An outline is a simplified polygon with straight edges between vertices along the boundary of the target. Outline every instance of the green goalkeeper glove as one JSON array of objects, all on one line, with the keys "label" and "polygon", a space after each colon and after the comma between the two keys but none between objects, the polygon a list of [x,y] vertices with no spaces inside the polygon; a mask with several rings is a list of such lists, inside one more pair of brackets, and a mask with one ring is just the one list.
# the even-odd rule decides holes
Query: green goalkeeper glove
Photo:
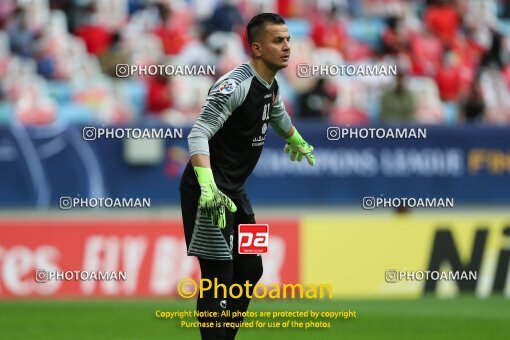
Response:
[{"label": "green goalkeeper glove", "polygon": [[290,153],[290,158],[292,162],[296,160],[301,161],[303,156],[304,155],[311,166],[315,166],[315,156],[311,153],[314,151],[314,147],[308,144],[300,135],[296,129],[294,129],[294,133],[290,138],[286,139],[288,143],[283,150],[287,153],[291,152]]},{"label": "green goalkeeper glove", "polygon": [[194,167],[194,171],[197,177],[201,190],[201,195],[199,199],[199,206],[201,213],[210,218],[213,225],[217,225],[221,229],[225,228],[226,221],[225,220],[225,207],[232,212],[236,212],[237,208],[232,200],[219,190],[216,186],[211,168]]}]

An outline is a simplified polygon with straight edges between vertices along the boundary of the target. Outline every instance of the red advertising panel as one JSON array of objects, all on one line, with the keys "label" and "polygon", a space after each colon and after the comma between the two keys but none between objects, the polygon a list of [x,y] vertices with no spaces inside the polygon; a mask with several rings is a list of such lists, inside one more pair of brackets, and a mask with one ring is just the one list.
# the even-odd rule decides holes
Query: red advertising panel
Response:
[{"label": "red advertising panel", "polygon": [[[180,220],[174,219],[66,219],[0,220],[0,298],[39,297],[128,297],[175,296],[178,280],[187,277],[199,279],[199,267],[195,257],[186,257],[186,248]],[[264,220],[271,228],[268,253],[264,255],[264,273],[262,283],[299,282],[299,237],[297,220]]]}]

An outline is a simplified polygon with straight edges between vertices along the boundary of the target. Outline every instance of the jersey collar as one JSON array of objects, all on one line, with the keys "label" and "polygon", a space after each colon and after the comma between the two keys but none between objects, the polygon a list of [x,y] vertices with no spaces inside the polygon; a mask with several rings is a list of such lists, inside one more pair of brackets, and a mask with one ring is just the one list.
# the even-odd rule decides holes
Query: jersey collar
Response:
[{"label": "jersey collar", "polygon": [[257,79],[268,89],[270,89],[272,85],[276,78],[277,77],[273,78],[273,80],[270,84],[266,81],[257,73],[255,69],[251,64],[252,63],[248,62],[247,63],[251,69]]}]

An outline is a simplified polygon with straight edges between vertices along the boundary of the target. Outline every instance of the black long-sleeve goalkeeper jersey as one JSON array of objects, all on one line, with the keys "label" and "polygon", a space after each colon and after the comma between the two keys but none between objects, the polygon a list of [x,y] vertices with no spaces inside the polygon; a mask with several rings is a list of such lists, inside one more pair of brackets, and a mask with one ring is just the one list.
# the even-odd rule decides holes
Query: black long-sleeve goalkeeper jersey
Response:
[{"label": "black long-sleeve goalkeeper jersey", "polygon": [[[278,84],[276,79],[270,84],[263,80],[249,63],[244,63],[223,76],[211,87],[206,101],[188,137],[190,155],[203,154],[210,156],[211,166],[216,183],[219,189],[232,196],[237,196],[243,192],[244,183],[255,167],[261,154],[269,124],[276,130],[280,132],[286,132],[290,129],[291,123],[290,118],[284,107],[278,88]],[[190,161],[185,169],[181,182],[181,189],[200,189]]]}]

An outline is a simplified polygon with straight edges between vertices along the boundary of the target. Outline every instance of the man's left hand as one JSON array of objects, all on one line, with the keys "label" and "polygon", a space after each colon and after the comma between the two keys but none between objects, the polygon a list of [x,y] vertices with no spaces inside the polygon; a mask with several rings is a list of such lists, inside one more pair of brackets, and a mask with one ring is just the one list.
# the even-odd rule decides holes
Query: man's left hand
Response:
[{"label": "man's left hand", "polygon": [[293,144],[289,143],[285,146],[284,150],[286,153],[290,153],[290,157],[291,161],[301,161],[304,155],[310,165],[313,166],[315,165],[315,156],[313,155],[314,147],[308,144],[305,140],[301,140],[300,144]]}]

